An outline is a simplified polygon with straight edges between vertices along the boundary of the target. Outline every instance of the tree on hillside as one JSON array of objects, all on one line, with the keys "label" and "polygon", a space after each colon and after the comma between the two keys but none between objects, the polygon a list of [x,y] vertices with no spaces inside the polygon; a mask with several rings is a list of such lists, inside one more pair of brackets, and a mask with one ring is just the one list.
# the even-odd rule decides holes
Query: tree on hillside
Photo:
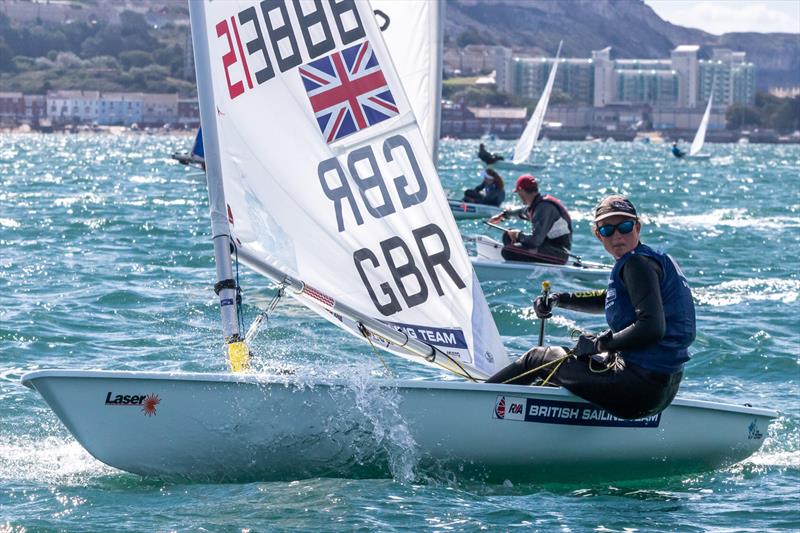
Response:
[{"label": "tree on hillside", "polygon": [[738,130],[761,125],[761,117],[759,111],[746,105],[739,104],[735,104],[728,107],[726,111],[726,128],[730,130]]},{"label": "tree on hillside", "polygon": [[778,131],[784,133],[800,130],[800,97],[788,98],[779,98],[768,93],[760,92],[756,94],[754,107],[737,104],[729,107],[726,112],[727,128],[733,130],[757,126]]},{"label": "tree on hillside", "polygon": [[182,73],[184,65],[184,49],[178,45],[174,45],[172,46],[159,48],[152,52],[152,57],[154,62],[167,68],[172,76],[180,77]]},{"label": "tree on hillside", "polygon": [[151,54],[142,50],[133,50],[120,53],[119,60],[125,69],[129,70],[133,67],[145,67],[153,63],[153,59]]},{"label": "tree on hillside", "polygon": [[771,118],[772,127],[778,131],[786,133],[796,131],[800,131],[800,95],[793,98],[784,98],[776,109],[774,114]]},{"label": "tree on hillside", "polygon": [[9,72],[14,70],[13,51],[11,47],[6,43],[4,39],[0,35],[0,72]]},{"label": "tree on hillside", "polygon": [[136,50],[152,50],[159,46],[157,39],[151,35],[151,29],[142,15],[128,11],[123,11],[120,15],[120,25],[105,25],[92,37],[86,39],[81,46],[82,56],[87,57],[99,55],[108,55],[119,56],[122,52]]}]

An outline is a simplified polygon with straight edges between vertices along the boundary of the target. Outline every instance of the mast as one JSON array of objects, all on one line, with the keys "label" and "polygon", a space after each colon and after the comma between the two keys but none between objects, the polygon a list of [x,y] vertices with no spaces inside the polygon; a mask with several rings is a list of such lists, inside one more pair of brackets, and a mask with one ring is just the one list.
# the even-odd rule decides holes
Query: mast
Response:
[{"label": "mast", "polygon": [[439,140],[441,129],[441,110],[442,90],[444,34],[444,22],[446,1],[443,0],[438,2],[434,2],[430,9],[434,10],[433,23],[436,24],[436,57],[434,62],[431,66],[432,70],[431,74],[434,99],[432,103],[434,107],[433,114],[433,133],[431,137],[431,150],[434,166],[438,167],[438,158]]},{"label": "mast", "polygon": [[230,366],[232,371],[243,371],[246,367],[250,352],[242,339],[237,316],[237,301],[238,291],[233,275],[231,261],[231,242],[223,184],[218,133],[215,112],[215,103],[208,42],[205,6],[203,2],[190,1],[189,5],[193,47],[194,51],[198,96],[204,142],[206,173],[210,209],[212,236],[216,269],[216,279],[215,290],[219,298],[223,335],[226,343]]}]

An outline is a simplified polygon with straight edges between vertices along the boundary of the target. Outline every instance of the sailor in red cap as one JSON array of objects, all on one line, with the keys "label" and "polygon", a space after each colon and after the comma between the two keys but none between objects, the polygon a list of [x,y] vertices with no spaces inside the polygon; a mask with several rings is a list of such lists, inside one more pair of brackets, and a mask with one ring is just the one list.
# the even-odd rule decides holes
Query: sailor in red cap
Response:
[{"label": "sailor in red cap", "polygon": [[533,175],[520,175],[516,182],[515,190],[526,207],[512,211],[506,211],[494,217],[489,221],[495,223],[507,216],[514,214],[531,221],[531,233],[525,233],[518,230],[507,230],[503,236],[504,247],[501,254],[507,260],[564,264],[568,261],[571,248],[573,230],[570,215],[562,202],[553,196],[540,194],[537,180]]}]

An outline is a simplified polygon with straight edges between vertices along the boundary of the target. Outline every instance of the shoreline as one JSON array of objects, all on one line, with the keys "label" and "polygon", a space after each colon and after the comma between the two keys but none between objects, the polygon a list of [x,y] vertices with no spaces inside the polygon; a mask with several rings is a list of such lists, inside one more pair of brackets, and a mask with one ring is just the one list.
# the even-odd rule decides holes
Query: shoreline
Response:
[{"label": "shoreline", "polygon": [[[542,139],[551,141],[616,142],[626,142],[648,144],[670,144],[674,141],[685,143],[690,142],[694,132],[686,132],[667,134],[658,131],[646,132],[624,132],[546,131]],[[28,127],[22,126],[14,128],[0,127],[0,135],[114,135],[181,136],[192,137],[196,136],[196,129],[181,129],[165,130],[158,128],[148,128],[133,130],[124,126],[102,126],[95,129],[87,128],[76,130],[57,130],[46,132]],[[709,134],[706,144],[800,144],[800,135],[795,134],[783,135],[759,133],[743,133],[729,132],[728,134],[715,138]],[[480,137],[467,137],[444,135],[439,140],[464,140],[481,141]],[[516,137],[499,136],[496,140],[516,140]]]}]

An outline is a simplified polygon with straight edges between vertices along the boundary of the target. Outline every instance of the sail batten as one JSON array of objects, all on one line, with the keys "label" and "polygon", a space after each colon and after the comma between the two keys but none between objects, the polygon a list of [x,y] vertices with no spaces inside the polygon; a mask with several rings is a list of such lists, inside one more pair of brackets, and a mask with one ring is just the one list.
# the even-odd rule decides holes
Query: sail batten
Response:
[{"label": "sail batten", "polygon": [[[462,367],[470,376],[486,377],[509,361],[465,249],[413,111],[367,2],[313,3],[301,6],[291,1],[269,5],[253,1],[203,3],[207,18],[219,146],[227,221],[241,257],[248,257],[251,263],[270,266],[326,296],[352,319],[350,323],[332,316],[336,309],[306,293],[299,298],[311,309],[348,332],[368,322],[385,338],[408,336],[417,351],[433,348],[457,371]],[[293,45],[287,59],[285,48],[268,46],[272,30],[261,17],[274,16],[285,23],[278,33],[280,42]],[[304,25],[313,21],[327,39],[315,44]],[[409,355],[395,345],[383,347],[401,355]],[[247,48],[235,45],[240,36]],[[336,23],[344,16],[349,25]],[[265,46],[257,46],[260,34]]]},{"label": "sail batten", "polygon": [[526,127],[516,145],[513,160],[513,164],[520,164],[527,161],[539,136],[544,120],[559,64],[560,54],[563,43],[561,40],[556,54],[553,66],[550,72],[543,92]]}]

